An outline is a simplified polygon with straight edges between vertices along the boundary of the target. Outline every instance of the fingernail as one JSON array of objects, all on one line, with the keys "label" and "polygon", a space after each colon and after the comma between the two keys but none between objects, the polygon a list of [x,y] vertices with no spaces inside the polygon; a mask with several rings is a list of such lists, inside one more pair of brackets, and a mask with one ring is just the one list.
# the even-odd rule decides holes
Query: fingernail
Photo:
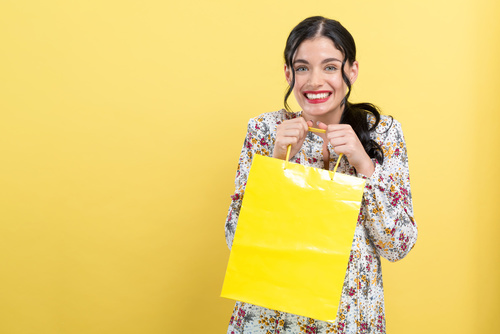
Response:
[{"label": "fingernail", "polygon": [[316,121],[316,125],[319,126],[320,122],[318,121]]}]

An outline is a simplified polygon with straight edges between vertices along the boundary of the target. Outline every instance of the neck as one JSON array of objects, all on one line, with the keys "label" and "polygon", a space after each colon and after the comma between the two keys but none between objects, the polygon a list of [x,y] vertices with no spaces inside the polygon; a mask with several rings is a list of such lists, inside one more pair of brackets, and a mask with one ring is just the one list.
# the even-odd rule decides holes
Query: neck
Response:
[{"label": "neck", "polygon": [[339,124],[344,111],[344,106],[342,106],[338,111],[334,113],[330,113],[326,115],[322,115],[314,116],[306,115],[304,114],[302,115],[306,121],[312,121],[313,123],[313,127],[316,127],[316,125],[318,121],[323,123],[327,125],[334,124]]}]

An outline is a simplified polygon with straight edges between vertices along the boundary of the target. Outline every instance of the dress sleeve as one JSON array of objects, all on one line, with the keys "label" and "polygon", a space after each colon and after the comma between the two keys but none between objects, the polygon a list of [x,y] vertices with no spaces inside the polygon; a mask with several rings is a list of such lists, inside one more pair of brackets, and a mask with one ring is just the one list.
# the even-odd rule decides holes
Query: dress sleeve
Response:
[{"label": "dress sleeve", "polygon": [[364,203],[362,212],[364,223],[371,241],[375,247],[379,255],[393,262],[404,258],[414,246],[417,239],[418,230],[413,214],[412,199],[410,187],[408,160],[406,146],[400,123],[393,119],[390,128],[382,134],[377,134],[377,141],[384,151],[384,160],[382,166],[375,161],[375,170],[372,176],[367,179],[363,197]]},{"label": "dress sleeve", "polygon": [[251,119],[248,124],[247,132],[240,155],[235,180],[235,191],[231,198],[231,203],[228,212],[225,225],[225,232],[226,242],[229,248],[231,249],[240,211],[241,205],[250,168],[254,154],[257,153],[264,155],[269,155],[268,144],[261,138],[261,128],[262,124],[255,119]]}]

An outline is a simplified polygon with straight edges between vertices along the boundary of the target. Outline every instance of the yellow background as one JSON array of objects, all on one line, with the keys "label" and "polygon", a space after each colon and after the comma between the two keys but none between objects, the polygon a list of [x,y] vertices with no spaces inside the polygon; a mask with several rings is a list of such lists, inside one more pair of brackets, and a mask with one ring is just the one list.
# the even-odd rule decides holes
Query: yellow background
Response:
[{"label": "yellow background", "polygon": [[499,6],[495,0],[345,1],[245,1],[233,0],[197,1],[124,0],[26,1],[2,0],[0,8],[0,333],[73,333],[224,333],[234,303],[219,297],[228,256],[223,229],[236,166],[248,119],[261,113],[280,109],[285,85],[282,56],[285,40],[291,28],[306,16],[319,14],[338,19],[351,31],[357,43],[360,72],[352,100],[373,102],[402,122],[409,150],[415,211],[420,233],[415,249],[400,263],[383,262],[388,333],[494,333],[500,309],[498,191],[500,83]]}]

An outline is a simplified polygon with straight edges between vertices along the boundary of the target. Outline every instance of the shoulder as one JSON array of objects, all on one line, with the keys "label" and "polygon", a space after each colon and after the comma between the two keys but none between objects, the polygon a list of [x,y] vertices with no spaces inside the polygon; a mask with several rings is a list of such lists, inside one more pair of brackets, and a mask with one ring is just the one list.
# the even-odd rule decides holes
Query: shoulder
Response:
[{"label": "shoulder", "polygon": [[[401,127],[401,123],[391,116],[381,115],[380,120],[374,130],[370,132],[371,139],[375,140],[378,144],[382,146],[391,145],[399,145],[404,144],[405,140],[403,135],[403,131]],[[375,117],[372,115],[368,115],[369,118],[368,122],[373,125],[375,122]]]},{"label": "shoulder", "polygon": [[264,113],[256,117],[250,119],[248,123],[248,131],[256,134],[263,133],[267,134],[269,133],[273,133],[276,131],[276,127],[284,121],[290,119],[300,117],[301,113],[289,112],[283,109],[276,111],[272,112]]},{"label": "shoulder", "polygon": [[[401,128],[401,124],[393,117],[388,115],[380,115],[380,119],[379,122],[376,127],[375,132],[380,133],[386,132],[390,130],[392,128]],[[368,112],[367,117],[367,122],[372,126],[375,124],[376,120],[374,115]]]},{"label": "shoulder", "polygon": [[248,125],[247,134],[244,145],[245,148],[259,154],[271,157],[275,139],[277,126],[285,120],[295,118],[300,116],[300,113],[292,113],[282,109],[277,111],[262,114],[249,120]]},{"label": "shoulder", "polygon": [[[401,123],[391,116],[385,115],[381,115],[380,120],[376,127],[370,134],[371,138],[376,141],[380,144],[387,141],[391,141],[404,142],[404,139],[402,130]],[[372,114],[368,114],[368,122],[373,126],[375,123],[375,118]]]},{"label": "shoulder", "polygon": [[281,109],[281,110],[265,113],[251,119],[250,118],[250,122],[257,123],[266,123],[270,125],[276,123],[280,124],[282,121],[299,117],[301,115],[300,112],[294,113],[296,112],[289,112],[284,109]]},{"label": "shoulder", "polygon": [[[385,115],[381,115],[380,118],[379,122],[374,130],[374,132],[380,134],[385,133],[391,131],[401,131],[401,123],[394,118],[393,116]],[[374,125],[376,120],[374,115],[369,113],[368,115],[367,113],[367,122],[372,126]]]}]

